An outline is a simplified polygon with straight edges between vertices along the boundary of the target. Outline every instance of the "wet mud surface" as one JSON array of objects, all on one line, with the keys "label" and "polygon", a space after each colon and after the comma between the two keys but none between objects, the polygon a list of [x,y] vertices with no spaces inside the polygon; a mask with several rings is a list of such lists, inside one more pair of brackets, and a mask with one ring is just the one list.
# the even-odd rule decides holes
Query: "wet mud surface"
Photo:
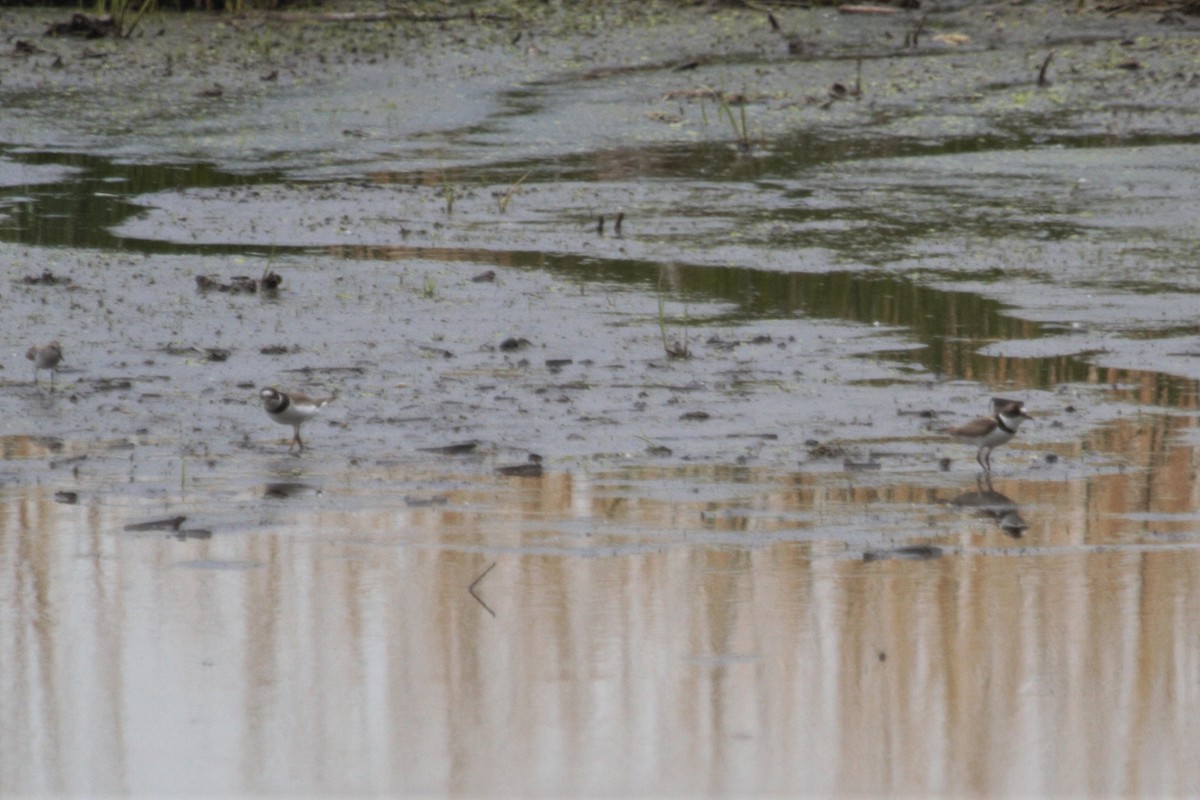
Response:
[{"label": "wet mud surface", "polygon": [[[0,84],[0,300],[0,496],[4,499],[5,693],[21,709],[1,739],[0,791],[72,792],[599,794],[701,792],[927,793],[1189,793],[1200,779],[1175,742],[1194,741],[1200,524],[1193,504],[1200,344],[1196,329],[1198,18],[1155,12],[1116,15],[1054,4],[973,4],[894,14],[846,15],[829,8],[758,10],[653,4],[502,5],[474,19],[340,18],[303,14],[151,16],[131,41],[40,36],[62,10],[0,10],[0,41],[13,43]],[[987,412],[993,396],[1021,397],[1033,418],[980,475],[974,450],[941,430]],[[270,386],[338,397],[303,427],[305,450],[289,454],[290,429],[267,419],[258,390]],[[95,736],[94,717],[120,720],[113,749],[82,779],[69,757],[31,747],[19,727],[65,742]],[[35,383],[28,346],[59,339],[65,362]],[[171,771],[158,756],[200,731],[195,769]],[[1096,759],[1124,764],[1132,747],[1152,770],[1095,777]],[[947,766],[932,783],[922,764],[984,761],[986,777]],[[71,648],[100,664],[81,685]],[[1045,730],[1071,733],[1049,764]],[[243,770],[233,744],[263,756]]]}]

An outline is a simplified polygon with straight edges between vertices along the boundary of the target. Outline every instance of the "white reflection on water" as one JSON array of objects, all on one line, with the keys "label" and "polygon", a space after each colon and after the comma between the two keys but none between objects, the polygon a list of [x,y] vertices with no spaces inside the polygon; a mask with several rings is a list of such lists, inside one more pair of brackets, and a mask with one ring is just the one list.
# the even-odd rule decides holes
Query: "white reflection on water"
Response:
[{"label": "white reflection on water", "polygon": [[[100,500],[60,505],[45,486],[9,490],[0,509],[0,793],[10,794],[357,793],[569,794],[801,792],[819,794],[1194,794],[1200,787],[1194,744],[1200,736],[1200,522],[1190,504],[1189,471],[1169,462],[1155,493],[1145,472],[1055,482],[997,481],[996,489],[1018,500],[1030,527],[1020,540],[1005,535],[994,521],[944,505],[967,487],[855,485],[844,476],[762,475],[732,487],[708,468],[585,475],[552,471],[540,480],[464,479],[440,503],[324,509],[277,501],[265,527],[181,541],[168,532],[126,533],[123,525],[155,514]],[[942,557],[862,559],[860,555],[916,542],[938,544]],[[475,589],[495,618],[466,589],[495,561]]]}]

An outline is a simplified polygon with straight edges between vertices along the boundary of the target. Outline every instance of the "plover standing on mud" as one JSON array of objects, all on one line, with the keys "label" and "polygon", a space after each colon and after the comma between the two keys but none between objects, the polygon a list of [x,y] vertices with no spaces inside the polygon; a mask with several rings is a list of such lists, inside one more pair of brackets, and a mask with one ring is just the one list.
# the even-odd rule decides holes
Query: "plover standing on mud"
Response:
[{"label": "plover standing on mud", "polygon": [[1023,402],[1012,400],[1004,400],[1000,403],[996,403],[995,414],[990,417],[979,417],[960,426],[950,428],[946,431],[958,439],[978,446],[977,461],[986,472],[990,472],[990,456],[993,449],[1010,441],[1016,434],[1021,422],[1031,418],[1026,414]]},{"label": "plover standing on mud", "polygon": [[30,347],[26,354],[26,358],[34,363],[34,383],[38,383],[38,374],[40,370],[47,369],[51,370],[51,387],[53,387],[56,369],[63,358],[62,348],[57,340],[52,341]]},{"label": "plover standing on mud", "polygon": [[314,398],[299,392],[286,393],[274,387],[266,387],[259,392],[269,418],[278,424],[291,425],[294,431],[294,436],[289,448],[289,453],[297,444],[300,450],[305,449],[300,434],[300,425],[315,416],[323,407],[336,398],[336,392],[327,398]]}]

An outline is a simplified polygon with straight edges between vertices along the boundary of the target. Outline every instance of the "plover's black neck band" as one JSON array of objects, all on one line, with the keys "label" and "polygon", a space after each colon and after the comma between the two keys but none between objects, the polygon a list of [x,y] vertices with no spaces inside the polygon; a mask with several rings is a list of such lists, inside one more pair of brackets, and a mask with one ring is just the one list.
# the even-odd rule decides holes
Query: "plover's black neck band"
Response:
[{"label": "plover's black neck band", "polygon": [[1007,433],[1012,434],[1016,433],[1015,429],[1011,428],[1006,425],[1002,416],[997,414],[995,418],[1000,429]]},{"label": "plover's black neck band", "polygon": [[277,407],[275,408],[273,413],[279,414],[288,408],[290,404],[290,398],[285,394],[281,392],[279,395],[280,401]]}]

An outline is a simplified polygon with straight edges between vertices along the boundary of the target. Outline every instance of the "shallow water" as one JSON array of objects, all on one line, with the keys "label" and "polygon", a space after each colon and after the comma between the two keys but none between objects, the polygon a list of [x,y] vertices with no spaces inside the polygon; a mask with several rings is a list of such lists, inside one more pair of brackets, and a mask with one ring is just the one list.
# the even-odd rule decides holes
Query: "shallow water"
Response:
[{"label": "shallow water", "polygon": [[[368,53],[406,28],[368,26],[321,66],[272,55],[293,29],[196,17],[133,50],[95,44],[131,76],[125,105],[56,112],[92,74],[26,59],[4,77],[12,112],[0,121],[0,251],[5,255],[0,451],[0,794],[652,794],[1193,795],[1200,787],[1191,747],[1200,717],[1200,514],[1197,510],[1196,161],[1189,45],[1194,29],[1137,22],[1144,38],[1121,44],[1131,20],[1062,19],[1044,7],[938,12],[936,30],[972,30],[971,49],[897,50],[911,17],[853,21],[824,9],[780,12],[783,26],[829,48],[792,59],[778,36],[729,11],[663,22],[649,4],[634,26],[605,23],[583,38],[525,20],[524,43],[484,27],[409,34],[429,52],[373,62]],[[939,429],[984,412],[992,395],[1023,397],[1035,419],[994,456],[991,480]],[[307,450],[295,457],[256,399],[264,383],[339,395],[304,431]],[[280,69],[279,84],[201,55],[191,76],[162,71],[161,48],[236,44],[253,30],[245,63]],[[58,336],[68,361],[54,383],[32,384],[26,346]],[[754,144],[735,145],[736,119],[710,98],[713,85],[746,91]],[[257,278],[272,269],[284,279],[277,293],[198,290],[196,276]],[[1031,88],[1049,30],[1058,48],[1051,87]],[[830,81],[850,83],[859,58],[864,97],[827,102]],[[156,115],[156,96],[183,81],[184,107]],[[714,58],[682,72],[676,60],[705,47]],[[8,36],[29,35],[18,13],[0,20]],[[216,78],[228,87],[220,98],[198,99]]]},{"label": "shallow water", "polygon": [[[181,532],[122,532],[126,519],[155,517],[158,503],[55,504],[49,486],[8,492],[0,563],[6,576],[4,693],[11,735],[5,737],[6,783],[33,792],[429,792],[567,794],[830,791],[905,793],[926,790],[1056,794],[1090,786],[1105,791],[1183,794],[1199,780],[1191,753],[1200,665],[1189,631],[1200,606],[1191,448],[1174,447],[1158,467],[1105,474],[998,478],[984,502],[1027,523],[1022,539],[1005,533],[995,516],[970,505],[984,490],[968,474],[889,485],[842,474],[812,475],[714,467],[600,469],[501,481],[451,468],[433,475],[398,467],[367,470],[347,486],[297,460],[284,497],[244,486],[259,498],[251,527],[194,539]],[[183,514],[209,500],[176,496],[164,505]],[[1147,429],[1121,425],[1114,437],[1144,438]]]}]

